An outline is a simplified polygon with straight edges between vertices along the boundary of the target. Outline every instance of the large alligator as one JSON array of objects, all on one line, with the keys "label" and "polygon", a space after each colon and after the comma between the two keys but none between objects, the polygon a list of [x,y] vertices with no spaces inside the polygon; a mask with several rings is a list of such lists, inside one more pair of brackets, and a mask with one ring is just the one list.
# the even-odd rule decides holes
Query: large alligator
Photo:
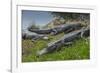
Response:
[{"label": "large alligator", "polygon": [[36,29],[28,28],[29,31],[34,32],[38,34],[54,34],[52,35],[58,34],[62,32],[69,32],[74,30],[78,30],[78,29],[82,28],[82,27],[81,23],[78,23],[74,24],[63,24],[59,26],[49,29]]},{"label": "large alligator", "polygon": [[52,52],[56,50],[60,50],[58,49],[63,46],[63,45],[67,43],[72,42],[75,40],[84,36],[87,37],[91,34],[89,34],[90,32],[90,28],[88,27],[86,28],[82,28],[82,29],[71,32],[65,35],[59,40],[55,42],[50,45],[48,45],[48,47],[41,50],[36,53],[38,57],[39,56],[40,56],[44,54]]}]

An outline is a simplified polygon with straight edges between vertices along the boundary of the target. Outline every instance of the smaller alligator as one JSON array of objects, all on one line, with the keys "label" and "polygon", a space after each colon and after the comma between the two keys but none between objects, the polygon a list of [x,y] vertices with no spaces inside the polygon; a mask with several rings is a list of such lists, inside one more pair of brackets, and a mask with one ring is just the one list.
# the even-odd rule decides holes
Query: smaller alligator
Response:
[{"label": "smaller alligator", "polygon": [[54,35],[58,34],[62,32],[68,32],[80,29],[81,27],[82,29],[82,27],[81,23],[76,23],[78,24],[63,24],[59,26],[49,29],[32,29],[31,27],[27,29],[30,30],[28,31],[34,32],[38,34],[50,34]]}]

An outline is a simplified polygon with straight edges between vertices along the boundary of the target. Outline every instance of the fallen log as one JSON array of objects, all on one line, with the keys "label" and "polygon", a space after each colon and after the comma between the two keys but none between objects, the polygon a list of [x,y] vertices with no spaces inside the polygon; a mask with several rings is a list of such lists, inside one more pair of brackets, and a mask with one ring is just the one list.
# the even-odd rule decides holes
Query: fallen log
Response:
[{"label": "fallen log", "polygon": [[[83,36],[89,36],[88,30],[89,32],[90,29],[89,28],[85,28],[84,30],[82,27],[82,29],[68,33],[69,34],[64,35],[64,37],[63,37],[59,40],[53,43],[48,45],[48,47],[41,50],[36,53],[38,57],[39,56],[40,56],[44,54],[52,52],[56,50],[59,50],[60,48],[61,47],[65,44],[71,42],[72,42],[77,39],[82,37]],[[88,33],[88,34],[87,35],[87,33]]]},{"label": "fallen log", "polygon": [[33,29],[29,28],[28,30],[32,32],[34,32],[40,34],[50,34],[54,35],[58,34],[62,32],[69,32],[74,30],[78,30],[78,29],[82,28],[82,25],[79,23],[75,24],[63,24],[60,26],[55,27],[50,29]]}]

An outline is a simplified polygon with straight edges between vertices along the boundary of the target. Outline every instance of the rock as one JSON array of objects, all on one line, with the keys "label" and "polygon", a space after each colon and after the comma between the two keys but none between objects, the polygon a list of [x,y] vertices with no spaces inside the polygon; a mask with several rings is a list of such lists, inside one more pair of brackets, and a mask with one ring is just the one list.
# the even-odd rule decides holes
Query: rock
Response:
[{"label": "rock", "polygon": [[46,36],[42,38],[45,40],[46,40],[50,39]]}]

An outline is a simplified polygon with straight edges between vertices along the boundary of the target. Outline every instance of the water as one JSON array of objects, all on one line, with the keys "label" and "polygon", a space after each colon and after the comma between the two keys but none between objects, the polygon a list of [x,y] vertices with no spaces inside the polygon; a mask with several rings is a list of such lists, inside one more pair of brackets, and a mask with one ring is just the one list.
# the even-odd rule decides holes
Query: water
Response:
[{"label": "water", "polygon": [[26,10],[22,10],[22,30],[26,31],[28,27],[32,25],[33,24],[34,24],[40,28],[41,28],[49,23],[53,18],[52,14],[50,13],[52,12],[44,11],[40,11]]}]

